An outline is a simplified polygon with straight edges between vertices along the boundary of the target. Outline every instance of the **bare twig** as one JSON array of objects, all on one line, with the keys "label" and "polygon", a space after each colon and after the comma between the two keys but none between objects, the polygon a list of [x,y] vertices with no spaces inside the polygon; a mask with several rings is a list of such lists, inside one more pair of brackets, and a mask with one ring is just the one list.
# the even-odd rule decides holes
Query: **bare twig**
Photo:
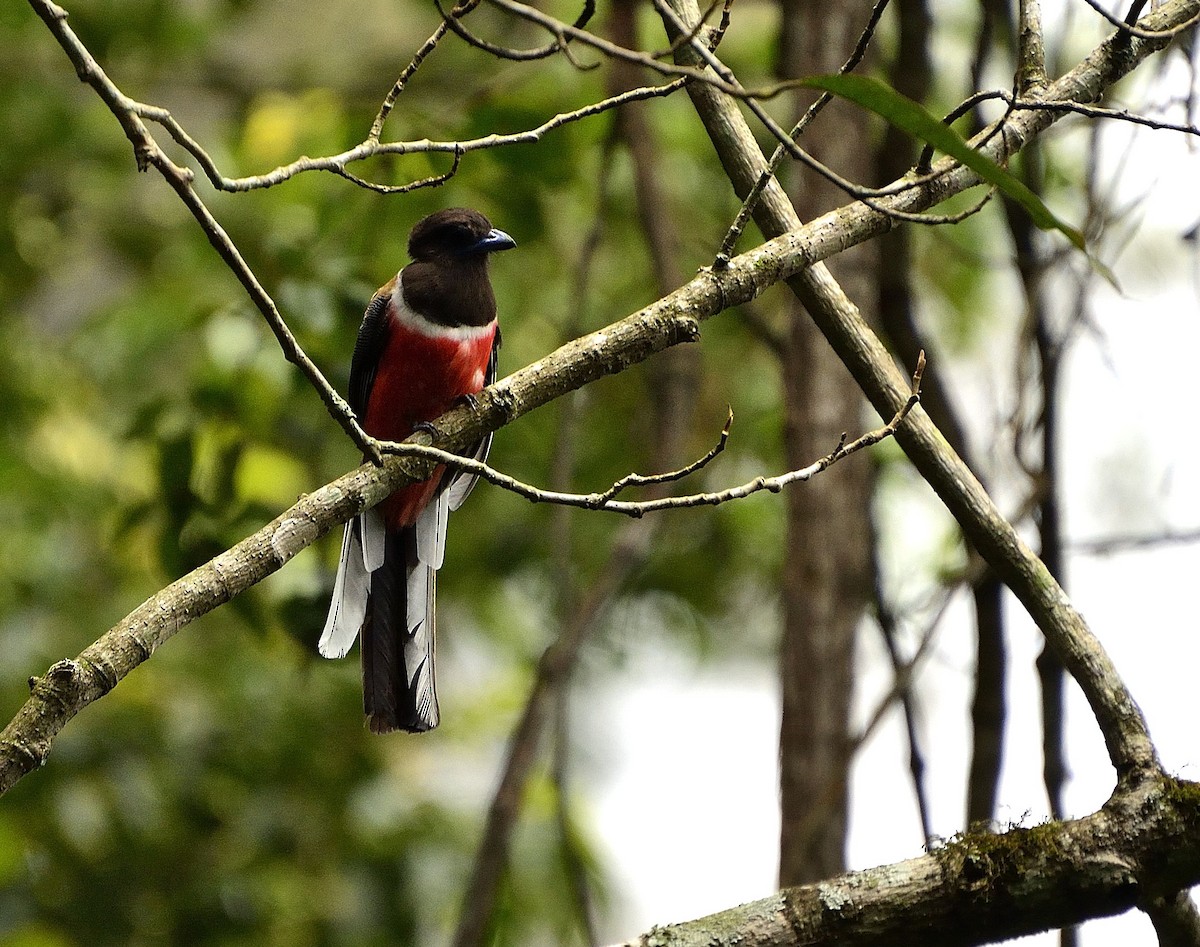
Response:
[{"label": "bare twig", "polygon": [[703,456],[692,463],[678,470],[658,474],[646,475],[631,473],[617,481],[600,496],[607,502],[628,487],[638,487],[664,484],[678,481],[703,468],[725,449],[734,417],[731,407],[726,422],[721,432],[718,443]]},{"label": "bare twig", "polygon": [[973,216],[983,210],[991,200],[995,193],[995,188],[990,188],[977,201],[962,211],[950,214],[910,213],[880,207],[876,201],[866,197],[861,198],[864,204],[900,221],[928,226],[954,225]]},{"label": "bare twig", "polygon": [[[728,231],[715,258],[714,265],[721,266],[730,258],[739,239],[751,217],[764,189],[776,173],[788,150],[780,143],[775,149],[765,169],[743,201],[737,216]],[[839,70],[839,74],[847,74],[857,67],[865,55],[876,28],[890,0],[875,0],[870,16],[853,51]],[[790,132],[789,136],[793,142],[797,141],[802,132],[833,98],[831,93],[823,92],[806,111]]]},{"label": "bare twig", "polygon": [[719,443],[700,459],[678,470],[649,476],[630,473],[602,492],[579,494],[541,489],[522,482],[479,461],[418,443],[378,441],[381,450],[386,454],[427,459],[466,471],[531,501],[594,510],[619,513],[637,519],[651,513],[667,510],[719,505],[764,491],[776,493],[793,484],[811,479],[842,459],[892,436],[919,401],[920,383],[926,363],[922,352],[912,380],[912,391],[909,398],[888,423],[847,443],[845,434],[833,451],[804,468],[771,477],[759,476],[748,482],[719,491],[639,501],[619,501],[612,498],[626,487],[674,482],[705,466],[724,449],[729,433],[729,422],[724,426]]},{"label": "bare twig", "polygon": [[502,473],[482,462],[446,451],[415,443],[378,442],[383,453],[428,459],[469,472],[531,501],[617,513],[636,518],[664,510],[719,505],[764,491],[777,493],[794,483],[810,480],[844,458],[892,436],[919,401],[920,383],[926,363],[922,352],[912,380],[912,394],[887,424],[846,443],[845,434],[833,451],[804,468],[771,477],[760,476],[746,483],[719,491],[641,501],[619,501],[612,498],[627,486],[673,482],[703,467],[723,450],[729,434],[729,423],[724,427],[719,443],[701,458],[679,470],[648,476],[630,473],[601,493],[577,494],[537,488]]},{"label": "bare twig", "polygon": [[382,185],[362,178],[342,168],[333,167],[329,169],[334,173],[363,188],[380,194],[395,195],[403,194],[420,189],[437,187],[449,181],[458,172],[463,155],[462,149],[454,149],[452,165],[447,171],[402,185]]},{"label": "bare twig", "polygon": [[[564,34],[557,34],[554,41],[541,47],[524,50],[498,45],[475,35],[460,23],[460,18],[478,5],[479,0],[473,0],[468,4],[458,4],[448,15],[442,6],[440,0],[434,0],[434,5],[443,19],[443,23],[470,45],[501,59],[516,61],[533,61],[549,57],[557,52],[561,52],[574,62],[569,47],[570,37]],[[574,29],[580,30],[589,22],[595,11],[595,0],[586,0],[579,16],[572,25]]]},{"label": "bare twig", "polygon": [[[345,177],[364,187],[386,191],[386,185],[373,185],[344,173],[348,165],[378,156],[443,153],[461,157],[471,152],[512,145],[537,143],[547,133],[572,123],[598,115],[628,103],[669,95],[681,88],[684,80],[677,79],[660,85],[645,86],[569,111],[556,114],[536,127],[509,134],[493,134],[463,141],[435,141],[427,139],[381,143],[370,138],[343,153],[315,158],[303,157],[262,174],[236,178],[224,177],[211,157],[179,124],[166,109],[130,101],[129,105],[141,116],[162,124],[175,141],[196,159],[211,184],[217,189],[229,192],[242,192],[275,186],[299,174],[312,171],[324,171]],[[436,176],[416,184],[400,186],[410,190],[417,186],[431,186],[442,182],[444,176]]]},{"label": "bare twig", "polygon": [[[901,703],[908,746],[909,770],[921,825],[923,841],[928,845],[932,837],[932,820],[925,781],[925,759],[922,751],[918,732],[916,703],[910,675],[906,675],[905,686],[898,693]],[[900,655],[897,617],[888,601],[884,585],[884,578],[880,554],[882,547],[877,518],[872,515],[870,525],[873,533],[870,544],[876,618],[892,667],[894,678],[898,683],[906,663]],[[923,648],[926,638],[932,639],[932,633],[921,638]]]},{"label": "bare twig", "polygon": [[1131,112],[1126,109],[1119,109],[1081,102],[1049,101],[1018,96],[1006,90],[987,90],[974,93],[955,108],[944,120],[952,122],[983,101],[1002,100],[1008,107],[1008,113],[1023,111],[1048,111],[1066,114],[1075,114],[1085,117],[1127,122],[1157,130],[1166,130],[1200,137],[1200,127],[1193,123],[1171,122]]},{"label": "bare twig", "polygon": [[378,142],[384,125],[389,115],[410,79],[425,59],[434,49],[448,30],[445,17],[428,39],[417,50],[384,99],[368,133],[367,142]]},{"label": "bare twig", "polygon": [[[939,625],[949,606],[952,596],[947,591],[936,612],[928,622],[918,641],[918,645],[913,655],[907,661],[900,658],[894,637],[887,638],[887,644],[893,664],[893,682],[888,691],[877,703],[865,726],[850,740],[850,752],[857,753],[875,733],[884,720],[887,713],[899,700],[909,709],[908,697],[911,692],[912,681],[918,666],[923,660],[934,642]],[[917,789],[926,841],[930,838],[928,808],[923,798],[922,788],[918,779]],[[911,742],[911,748],[914,753],[920,753],[916,742]],[[914,736],[910,730],[910,739]]]},{"label": "bare twig", "polygon": [[[985,93],[977,92],[962,102],[943,118],[943,123],[949,125],[968,113],[979,102],[995,98],[1002,98],[1003,94]],[[1004,134],[1007,120],[1014,110],[1010,105],[1004,115],[989,126],[980,131],[976,138],[976,147],[980,148],[992,138]],[[919,154],[914,170],[925,178],[936,173],[931,168],[935,149],[933,145],[927,143]]]},{"label": "bare twig", "polygon": [[1130,112],[1125,109],[1116,109],[1092,104],[1069,102],[1052,102],[1015,97],[1003,90],[984,94],[993,98],[998,98],[1010,103],[1014,111],[1033,110],[1041,110],[1075,114],[1086,117],[1126,122],[1157,130],[1166,130],[1200,137],[1200,127],[1192,123],[1179,123],[1166,121]]},{"label": "bare twig", "polygon": [[1077,554],[1096,556],[1106,556],[1133,551],[1140,551],[1174,545],[1188,545],[1200,543],[1200,529],[1180,531],[1168,530],[1156,533],[1128,534],[1089,538],[1066,542],[1067,548]]},{"label": "bare twig", "polygon": [[[916,651],[907,661],[900,658],[893,639],[884,633],[893,665],[893,681],[887,692],[879,699],[861,730],[848,738],[845,752],[848,758],[853,758],[876,733],[895,704],[901,702],[908,731],[911,764],[921,821],[924,843],[928,845],[932,837],[929,810],[921,774],[924,767],[916,737],[914,713],[911,700],[912,683],[918,668],[928,653],[951,598],[947,590],[936,613],[926,625],[919,639]],[[810,845],[844,792],[848,769],[842,769],[828,776],[809,802],[805,816],[792,830],[794,837],[793,844],[800,846]]]},{"label": "bare twig", "polygon": [[[1184,22],[1176,24],[1165,30],[1157,30],[1141,28],[1130,22],[1128,17],[1123,19],[1108,12],[1098,0],[1086,0],[1087,4],[1111,24],[1127,35],[1148,40],[1161,40],[1174,38],[1200,21],[1200,12]],[[1136,12],[1142,8],[1144,3],[1131,8],[1130,15],[1136,17]]]}]

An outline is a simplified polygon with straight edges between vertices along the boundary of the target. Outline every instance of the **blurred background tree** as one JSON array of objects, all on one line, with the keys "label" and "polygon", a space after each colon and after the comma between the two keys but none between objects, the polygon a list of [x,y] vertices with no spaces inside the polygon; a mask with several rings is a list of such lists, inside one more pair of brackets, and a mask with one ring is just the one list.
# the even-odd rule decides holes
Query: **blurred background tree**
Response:
[{"label": "blurred background tree", "polygon": [[[377,739],[361,728],[357,661],[328,664],[314,656],[339,545],[328,537],[249,593],[202,619],[63,732],[48,766],[11,790],[0,809],[0,941],[6,945],[443,943],[462,912],[502,746],[520,719],[545,646],[575,628],[573,659],[545,686],[539,721],[553,750],[529,764],[519,825],[505,852],[493,910],[481,913],[479,937],[492,944],[583,943],[628,930],[592,820],[588,782],[609,763],[572,728],[564,694],[583,707],[653,646],[699,668],[772,668],[785,616],[818,643],[827,627],[786,607],[780,591],[819,581],[800,554],[808,497],[795,491],[796,509],[766,498],[639,523],[530,505],[497,489],[480,489],[454,523],[440,593],[443,726],[427,738]],[[0,9],[0,300],[0,394],[6,407],[0,434],[0,643],[4,707],[24,701],[26,676],[78,651],[140,601],[358,462],[357,452],[300,377],[177,199],[155,176],[135,177],[122,131],[27,7]],[[448,185],[390,199],[316,173],[242,196],[200,190],[282,309],[303,347],[342,392],[364,302],[403,263],[410,224],[442,205],[477,206],[516,238],[521,249],[493,267],[504,333],[501,374],[661,296],[710,259],[739,206],[687,99],[677,95],[556,130],[539,143],[471,154]],[[440,20],[428,4],[409,2],[79,0],[70,6],[71,24],[127,95],[169,108],[230,175],[260,173],[303,154],[333,154],[361,140],[394,76]],[[707,450],[731,404],[739,416],[729,456],[701,478],[707,489],[811,460],[867,421],[857,399],[799,397],[793,383],[810,375],[789,334],[787,295],[777,289],[752,306],[706,324],[703,344],[656,359],[518,421],[496,439],[494,466],[529,482],[590,491],[628,472],[676,467]],[[828,476],[816,562],[847,503],[865,520],[874,477],[876,560],[857,552],[852,601],[821,584],[843,606],[839,676],[825,681],[845,697],[856,639],[960,572],[966,557],[949,520],[887,446]],[[405,90],[385,137],[459,139],[516,131],[646,80],[627,66],[579,72],[560,56],[531,67],[495,59],[450,38]],[[914,232],[906,252],[922,286],[904,289],[948,363],[971,365],[1002,336],[1018,349],[1026,299],[994,264],[1012,254],[1003,216],[992,212],[955,228]],[[795,45],[803,4],[747,3],[720,49],[747,86],[783,74],[835,70],[862,27],[850,9],[832,60],[811,66]],[[914,37],[955,63],[985,62],[1002,76],[1003,45],[973,45],[995,23],[966,3],[935,26],[919,3],[901,2],[868,69],[904,77]],[[845,846],[845,801],[823,808],[849,784],[851,708],[847,699],[832,716],[839,771],[809,768],[818,812],[790,811],[802,834],[821,821],[823,855],[781,872],[785,881],[833,871]],[[1007,357],[996,371],[1017,406],[974,406],[974,440],[1017,439],[1032,384]],[[1042,158],[1039,181],[1090,207],[1078,138]],[[623,0],[602,11],[599,30],[627,44],[661,45],[654,12]],[[446,171],[448,157],[374,158],[360,174],[396,183]],[[893,177],[880,157],[902,146],[868,123],[851,177]],[[973,89],[949,67],[930,93],[911,92],[942,113]],[[486,8],[472,26],[520,46],[542,37]],[[898,648],[910,656],[937,604],[909,608]],[[1010,456],[986,459],[1019,497],[1029,482]],[[923,549],[878,539],[919,515]],[[812,132],[844,145],[848,134],[831,125]],[[787,411],[823,411],[819,428]],[[996,815],[992,803],[974,804],[972,818]],[[1002,705],[1003,676],[985,694]],[[583,714],[585,735],[605,724]]]}]

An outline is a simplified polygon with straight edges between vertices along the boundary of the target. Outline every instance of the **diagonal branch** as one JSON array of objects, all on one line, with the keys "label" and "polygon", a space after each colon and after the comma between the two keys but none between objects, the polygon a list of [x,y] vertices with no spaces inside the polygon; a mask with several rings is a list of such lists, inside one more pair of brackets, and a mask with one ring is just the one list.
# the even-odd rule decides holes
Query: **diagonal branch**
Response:
[{"label": "diagonal branch", "polygon": [[492,133],[478,138],[459,141],[421,140],[382,142],[370,137],[352,148],[338,154],[320,157],[302,157],[262,174],[233,178],[224,175],[208,152],[191,136],[167,109],[134,101],[118,93],[122,102],[121,108],[131,110],[136,116],[160,124],[177,144],[194,157],[211,185],[218,190],[239,193],[276,186],[300,174],[313,171],[324,171],[341,176],[364,188],[391,194],[440,184],[447,175],[439,175],[402,185],[389,186],[367,181],[351,174],[346,170],[348,166],[375,157],[420,154],[449,154],[457,161],[470,152],[521,144],[535,144],[551,131],[614,109],[629,103],[670,95],[682,87],[684,78],[677,78],[669,82],[632,89],[566,112],[557,113],[538,125],[521,131],[505,134]]},{"label": "diagonal branch", "polygon": [[[385,97],[366,137],[368,142],[378,142],[385,123],[408,82],[423,62],[433,51],[448,30],[445,17],[427,40],[417,49],[409,63],[401,73]],[[459,15],[459,8],[455,7],[454,15]],[[465,6],[461,12],[467,12]]]}]

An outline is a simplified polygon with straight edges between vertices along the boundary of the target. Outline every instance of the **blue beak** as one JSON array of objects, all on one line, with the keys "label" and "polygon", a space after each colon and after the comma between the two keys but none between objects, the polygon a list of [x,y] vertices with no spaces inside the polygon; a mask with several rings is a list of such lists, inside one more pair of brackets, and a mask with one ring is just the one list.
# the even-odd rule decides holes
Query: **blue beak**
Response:
[{"label": "blue beak", "polygon": [[498,252],[516,247],[516,243],[510,235],[498,229],[492,229],[487,235],[469,248],[467,252],[471,254]]}]

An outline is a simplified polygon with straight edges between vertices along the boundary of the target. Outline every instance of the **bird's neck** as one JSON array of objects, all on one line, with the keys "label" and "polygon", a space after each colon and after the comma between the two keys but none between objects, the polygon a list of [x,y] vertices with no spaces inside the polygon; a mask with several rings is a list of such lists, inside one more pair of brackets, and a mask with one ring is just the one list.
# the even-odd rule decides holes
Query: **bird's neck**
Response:
[{"label": "bird's neck", "polygon": [[415,261],[401,270],[398,287],[408,308],[434,323],[448,327],[465,326],[483,326],[492,322],[496,315],[496,302],[487,272],[486,257],[481,256],[457,260],[432,262]]}]

